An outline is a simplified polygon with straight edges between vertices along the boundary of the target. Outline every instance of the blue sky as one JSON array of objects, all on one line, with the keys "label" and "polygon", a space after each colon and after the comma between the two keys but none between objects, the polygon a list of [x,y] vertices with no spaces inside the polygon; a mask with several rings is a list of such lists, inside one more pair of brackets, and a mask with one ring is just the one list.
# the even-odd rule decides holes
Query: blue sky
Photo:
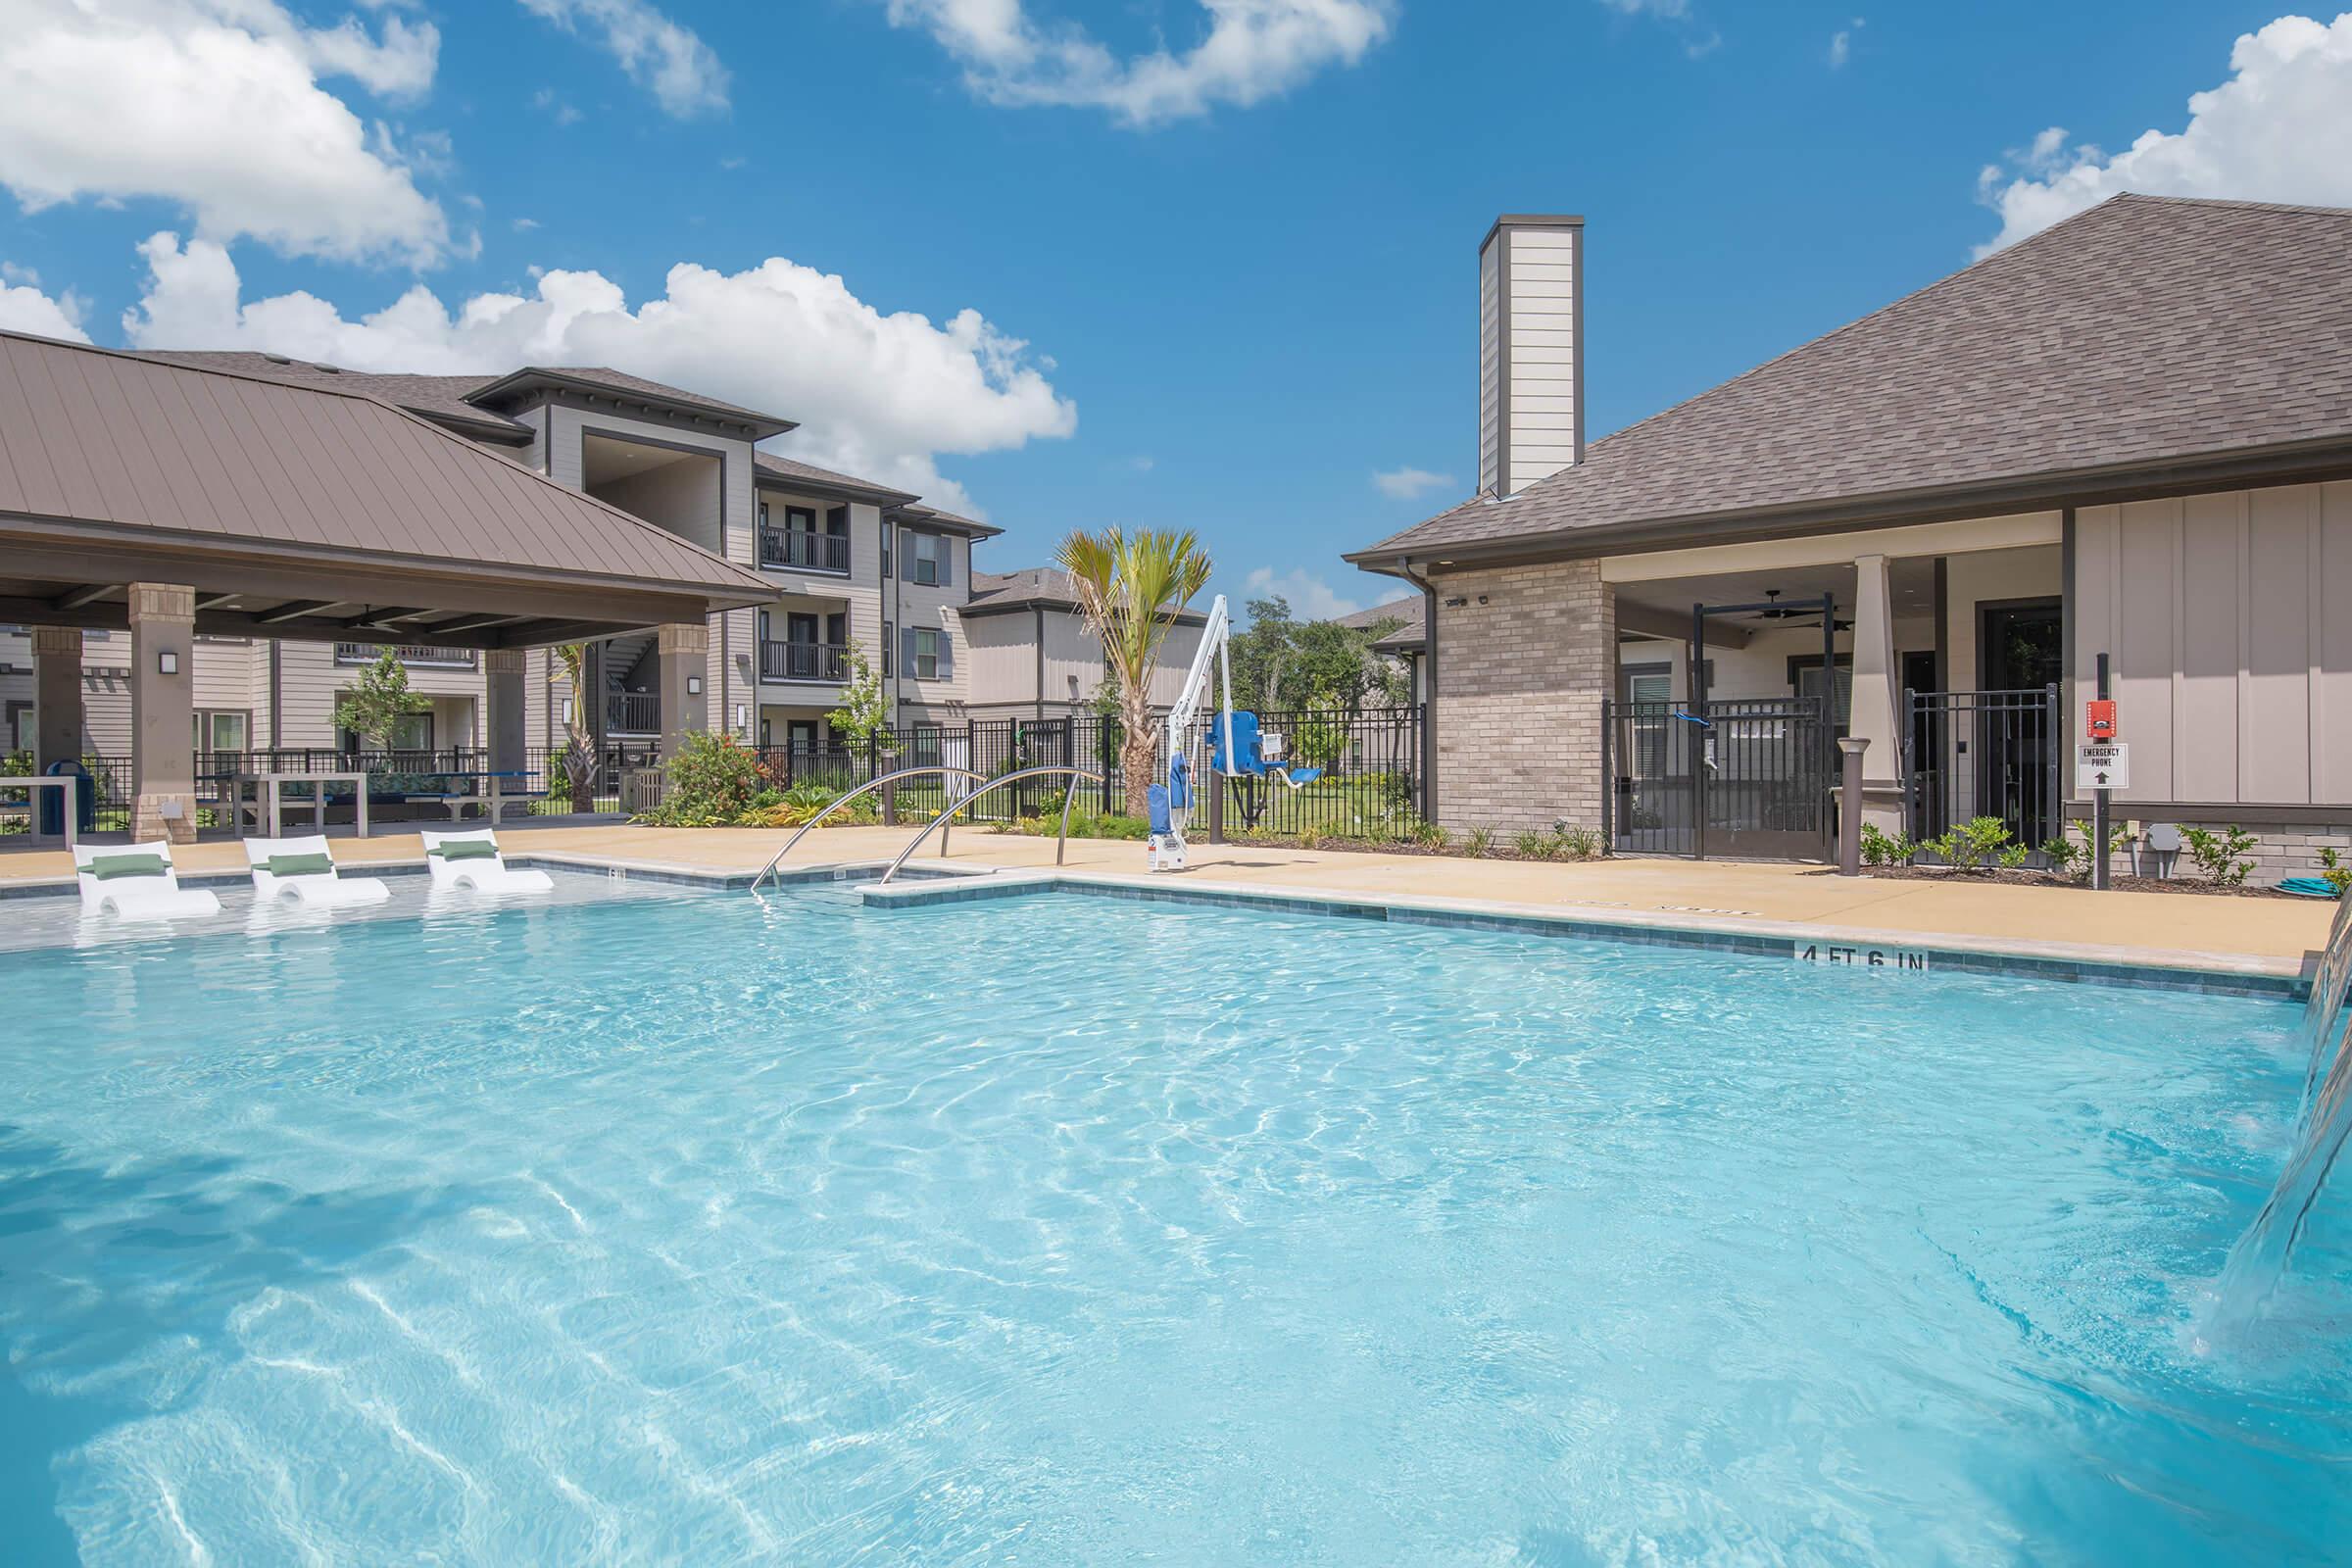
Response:
[{"label": "blue sky", "polygon": [[[806,420],[798,451],[977,509],[1011,531],[981,557],[999,570],[1041,561],[1063,529],[1110,522],[1198,528],[1237,599],[1271,579],[1311,609],[1392,596],[1337,559],[1459,498],[1474,474],[1475,244],[1498,210],[1587,215],[1590,431],[1606,433],[1966,264],[1979,249],[2122,187],[2352,204],[2352,22],[2278,24],[2279,4],[1738,5],[1706,0],[820,0],[762,8],[683,0],[113,1],[93,24],[65,0],[0,0],[0,324],[179,347],[259,346],[373,368],[491,368],[526,354],[608,361]],[[1444,475],[1411,496],[1383,493],[1376,473]]]}]

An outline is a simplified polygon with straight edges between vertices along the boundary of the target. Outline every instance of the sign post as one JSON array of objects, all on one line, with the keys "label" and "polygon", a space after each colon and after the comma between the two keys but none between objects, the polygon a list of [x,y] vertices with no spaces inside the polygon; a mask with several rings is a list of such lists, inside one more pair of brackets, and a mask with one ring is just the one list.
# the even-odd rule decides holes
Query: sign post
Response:
[{"label": "sign post", "polygon": [[[2092,788],[2093,807],[2092,825],[2092,884],[2095,890],[2108,890],[2111,885],[2109,851],[2110,790],[2094,769]],[[2096,660],[2096,698],[2092,717],[2102,720],[2110,746],[2116,727],[2116,716],[2110,689],[2110,656],[2102,651]],[[2078,782],[2080,786],[2082,758],[2078,754]],[[2094,743],[2085,742],[2084,750]]]}]

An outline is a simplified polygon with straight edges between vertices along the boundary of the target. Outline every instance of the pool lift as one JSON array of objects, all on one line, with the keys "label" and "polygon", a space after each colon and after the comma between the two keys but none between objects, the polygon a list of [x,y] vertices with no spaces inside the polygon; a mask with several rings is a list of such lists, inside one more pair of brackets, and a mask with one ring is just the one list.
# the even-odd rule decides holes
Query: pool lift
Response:
[{"label": "pool lift", "polygon": [[[1220,788],[1220,776],[1276,780],[1296,791],[1322,776],[1322,768],[1290,769],[1286,761],[1283,736],[1261,732],[1256,713],[1232,709],[1230,667],[1231,621],[1226,598],[1219,594],[1211,604],[1195,658],[1181,692],[1167,716],[1161,777],[1147,790],[1149,871],[1177,870],[1186,865],[1187,837],[1198,796],[1196,781],[1205,761],[1210,789]],[[1203,716],[1213,667],[1218,685],[1216,710]]]}]

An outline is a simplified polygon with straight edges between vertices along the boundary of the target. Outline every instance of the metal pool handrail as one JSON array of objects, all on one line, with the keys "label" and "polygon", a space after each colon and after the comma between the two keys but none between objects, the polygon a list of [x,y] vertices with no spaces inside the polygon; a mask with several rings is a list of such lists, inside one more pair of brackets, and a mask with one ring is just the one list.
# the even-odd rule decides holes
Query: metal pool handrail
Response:
[{"label": "metal pool handrail", "polygon": [[[927,837],[980,796],[997,787],[1031,777],[1053,774],[1063,774],[1099,784],[1104,781],[1102,774],[1068,765],[1043,765],[1025,768],[985,780],[961,799],[952,803],[916,835],[886,870],[876,885],[887,885]],[[1056,854],[1056,865],[1064,862],[1068,822],[1075,792],[1074,785],[1066,790]]]},{"label": "metal pool handrail", "polygon": [[757,896],[760,885],[776,868],[801,839],[838,810],[874,790],[907,777],[935,773],[943,775],[954,774],[969,780],[984,781],[987,776],[971,769],[956,766],[925,765],[900,769],[876,778],[837,799],[798,830],[776,854],[750,886],[750,891]]}]

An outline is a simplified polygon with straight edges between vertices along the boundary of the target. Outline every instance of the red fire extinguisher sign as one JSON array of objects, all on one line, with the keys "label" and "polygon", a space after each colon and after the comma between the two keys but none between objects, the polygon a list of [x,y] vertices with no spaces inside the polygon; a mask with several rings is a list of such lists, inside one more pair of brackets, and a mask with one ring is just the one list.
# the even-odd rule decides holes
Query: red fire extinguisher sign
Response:
[{"label": "red fire extinguisher sign", "polygon": [[2087,738],[2094,740],[2113,740],[2117,734],[2117,705],[2112,699],[2091,699],[2086,704],[2085,731]]}]

